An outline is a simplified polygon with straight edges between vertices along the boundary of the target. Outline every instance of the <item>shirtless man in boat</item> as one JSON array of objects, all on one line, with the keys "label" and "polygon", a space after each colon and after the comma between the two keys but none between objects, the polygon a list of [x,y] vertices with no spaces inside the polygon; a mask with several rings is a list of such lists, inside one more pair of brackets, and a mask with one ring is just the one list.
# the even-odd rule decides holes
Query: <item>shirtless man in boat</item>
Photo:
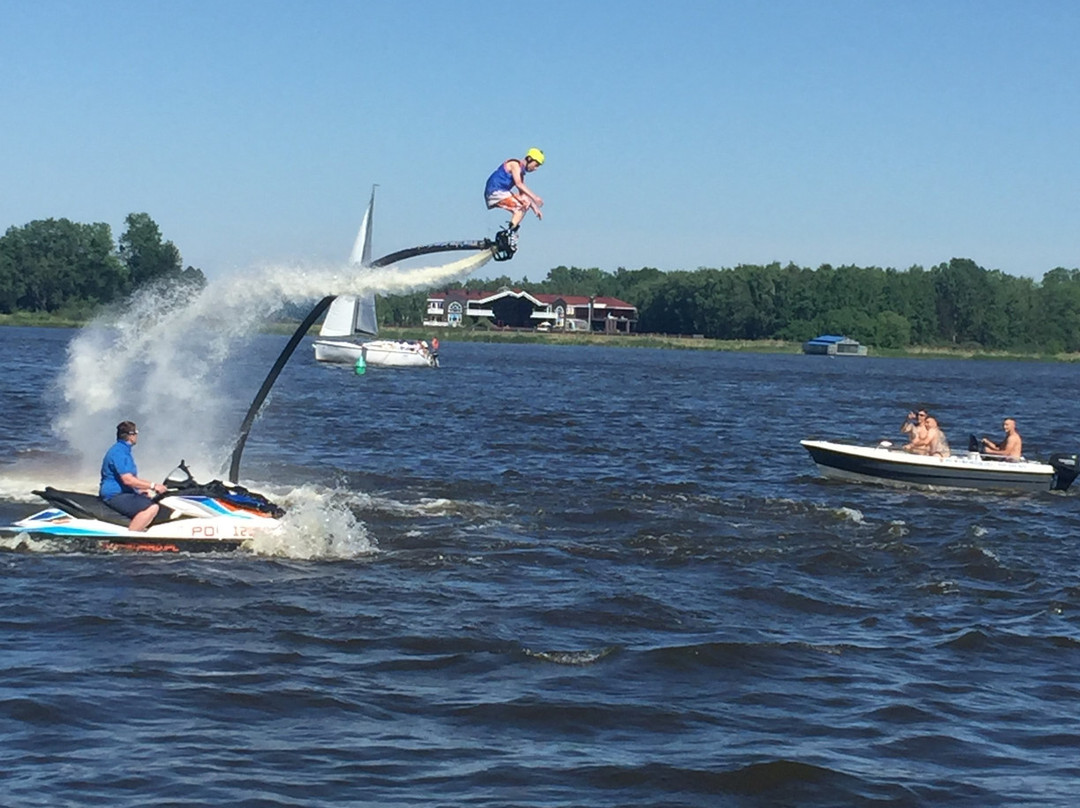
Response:
[{"label": "shirtless man in boat", "polygon": [[1003,456],[1012,459],[1022,459],[1022,439],[1016,428],[1015,418],[1006,418],[1003,422],[1003,428],[1005,432],[1005,440],[999,444],[991,441],[987,438],[982,438],[983,448],[983,454]]},{"label": "shirtless man in boat", "polygon": [[928,443],[928,453],[933,456],[948,457],[952,454],[945,434],[941,429],[935,417],[927,415],[926,420]]},{"label": "shirtless man in boat", "polygon": [[903,446],[905,451],[920,454],[930,454],[931,440],[926,422],[928,415],[924,409],[920,409],[917,413],[910,412],[901,427],[901,432],[909,435],[909,442]]}]

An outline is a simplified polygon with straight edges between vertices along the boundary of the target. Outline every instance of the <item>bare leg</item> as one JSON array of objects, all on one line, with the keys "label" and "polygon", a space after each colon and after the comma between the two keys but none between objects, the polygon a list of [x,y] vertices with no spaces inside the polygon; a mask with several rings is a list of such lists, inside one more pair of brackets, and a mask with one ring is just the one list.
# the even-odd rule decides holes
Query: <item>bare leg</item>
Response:
[{"label": "bare leg", "polygon": [[523,205],[513,212],[509,226],[510,230],[516,230],[525,216],[526,212],[533,208],[533,201],[528,197],[523,194],[517,194],[516,197]]},{"label": "bare leg", "polygon": [[156,502],[140,512],[130,521],[129,530],[140,532],[145,531],[159,512],[159,505]]}]

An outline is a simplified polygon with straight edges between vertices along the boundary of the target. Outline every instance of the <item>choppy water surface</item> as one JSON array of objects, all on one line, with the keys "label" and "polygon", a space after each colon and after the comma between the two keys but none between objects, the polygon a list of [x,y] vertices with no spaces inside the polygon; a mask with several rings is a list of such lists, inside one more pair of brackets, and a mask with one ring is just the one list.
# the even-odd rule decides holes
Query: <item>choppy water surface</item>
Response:
[{"label": "choppy water surface", "polygon": [[[242,476],[251,486],[286,497],[304,515],[302,548],[202,557],[66,553],[56,547],[1,551],[0,803],[7,805],[464,805],[597,806],[1072,805],[1080,788],[1080,578],[1077,573],[1079,494],[916,493],[821,480],[798,442],[801,437],[893,438],[908,408],[927,405],[957,445],[971,432],[998,434],[1002,416],[1016,416],[1030,452],[1079,449],[1077,369],[1064,365],[775,356],[626,349],[444,343],[440,371],[352,371],[316,365],[306,343],[286,370],[249,441]],[[67,451],[48,429],[61,411],[55,387],[73,331],[0,328],[4,413],[0,514],[5,523],[36,508],[29,491]],[[230,361],[218,387],[237,423],[285,338],[265,335]],[[135,451],[143,474],[163,476],[167,425],[156,422]]]}]

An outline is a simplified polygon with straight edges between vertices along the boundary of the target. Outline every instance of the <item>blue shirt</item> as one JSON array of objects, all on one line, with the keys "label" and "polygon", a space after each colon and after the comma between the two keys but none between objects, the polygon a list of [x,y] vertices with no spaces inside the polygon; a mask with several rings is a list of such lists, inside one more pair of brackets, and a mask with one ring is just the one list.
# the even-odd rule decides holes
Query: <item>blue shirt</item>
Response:
[{"label": "blue shirt", "polygon": [[99,490],[99,495],[104,501],[123,492],[134,493],[134,489],[123,484],[120,479],[123,474],[128,473],[137,475],[136,465],[133,457],[131,444],[124,440],[118,440],[107,452],[103,459],[101,469],[101,480]]},{"label": "blue shirt", "polygon": [[[506,165],[511,160],[506,160],[490,176],[487,181],[485,189],[485,198],[495,191],[510,191],[515,188],[514,176],[507,170]],[[521,161],[515,158],[510,158],[515,162],[521,163]]]}]

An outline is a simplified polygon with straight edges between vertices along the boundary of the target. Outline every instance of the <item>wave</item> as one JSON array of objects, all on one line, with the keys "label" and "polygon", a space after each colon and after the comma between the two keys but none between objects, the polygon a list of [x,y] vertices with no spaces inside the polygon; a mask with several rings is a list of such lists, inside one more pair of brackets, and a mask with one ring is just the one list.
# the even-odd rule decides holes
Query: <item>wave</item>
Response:
[{"label": "wave", "polygon": [[[933,789],[920,788],[918,792],[900,783],[849,774],[829,767],[787,759],[775,759],[726,770],[645,761],[556,767],[529,766],[527,776],[524,767],[503,762],[474,772],[461,787],[473,785],[483,793],[495,795],[493,800],[481,800],[480,805],[531,804],[553,804],[608,805],[610,801],[596,802],[595,794],[618,794],[618,805],[650,804],[682,806],[746,805],[747,798],[752,805],[807,808],[871,803],[891,806],[923,805],[928,792],[933,796]],[[524,778],[532,790],[532,799],[500,799],[498,789],[520,788]],[[725,796],[738,802],[721,802]]]},{"label": "wave", "polygon": [[731,642],[715,641],[641,649],[628,649],[628,665],[646,671],[651,676],[663,671],[683,673],[697,671],[754,671],[756,676],[767,669],[774,668],[783,671],[785,678],[806,675],[809,669],[803,668],[813,661],[822,662],[830,658],[860,650],[858,646],[848,643],[814,643],[797,640],[754,642]]},{"label": "wave", "polygon": [[609,646],[604,648],[569,651],[534,651],[528,648],[523,649],[526,656],[540,660],[560,665],[577,666],[589,665],[599,661],[615,653],[619,650],[618,646]]},{"label": "wave", "polygon": [[996,656],[998,662],[1003,664],[1008,661],[1008,656],[1014,654],[1025,657],[1051,658],[1060,654],[1062,650],[1074,651],[1080,648],[1080,640],[1069,636],[1054,634],[1038,635],[1017,633],[985,628],[968,628],[938,643],[938,648]]},{"label": "wave", "polygon": [[850,804],[869,799],[901,804],[921,804],[912,791],[898,784],[878,783],[826,767],[787,759],[780,759],[764,762],[752,763],[733,770],[721,771],[681,767],[654,763],[637,767],[598,767],[587,773],[593,786],[606,786],[614,788],[631,788],[651,787],[677,793],[727,794],[769,799],[771,805],[797,805],[803,808],[818,805]]}]

